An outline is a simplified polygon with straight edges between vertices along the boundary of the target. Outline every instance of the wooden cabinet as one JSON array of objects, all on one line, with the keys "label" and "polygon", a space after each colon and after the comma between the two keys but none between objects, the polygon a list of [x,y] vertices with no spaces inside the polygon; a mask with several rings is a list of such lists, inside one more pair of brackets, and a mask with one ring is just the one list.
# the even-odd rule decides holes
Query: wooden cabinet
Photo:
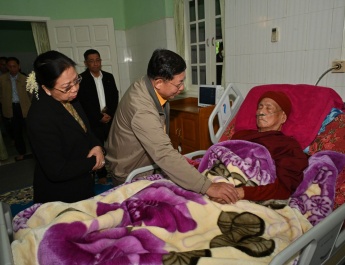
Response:
[{"label": "wooden cabinet", "polygon": [[[186,98],[184,99],[174,100],[170,102],[170,129],[169,133],[173,146],[183,154],[184,154],[199,150],[207,150],[212,144],[209,134],[208,125],[208,119],[215,106],[203,107],[197,107],[197,98]],[[214,126],[216,131],[219,127],[216,123]]]}]

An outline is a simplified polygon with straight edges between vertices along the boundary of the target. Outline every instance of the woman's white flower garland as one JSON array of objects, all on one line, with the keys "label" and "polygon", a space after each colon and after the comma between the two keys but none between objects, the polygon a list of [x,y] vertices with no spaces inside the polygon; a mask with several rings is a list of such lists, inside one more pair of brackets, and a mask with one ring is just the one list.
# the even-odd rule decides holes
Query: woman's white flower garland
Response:
[{"label": "woman's white flower garland", "polygon": [[39,100],[38,93],[38,91],[39,87],[37,81],[36,83],[36,78],[35,73],[33,70],[28,76],[26,80],[26,90],[32,94],[35,93],[37,100]]}]

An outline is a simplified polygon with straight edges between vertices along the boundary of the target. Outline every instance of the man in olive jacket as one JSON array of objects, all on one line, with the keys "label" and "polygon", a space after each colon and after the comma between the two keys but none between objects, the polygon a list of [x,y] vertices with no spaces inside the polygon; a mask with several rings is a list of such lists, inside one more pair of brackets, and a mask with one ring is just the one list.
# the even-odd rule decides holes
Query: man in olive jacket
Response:
[{"label": "man in olive jacket", "polygon": [[14,158],[17,161],[23,160],[26,152],[26,145],[23,136],[23,129],[25,125],[25,119],[31,104],[31,95],[26,90],[26,76],[20,73],[20,63],[18,59],[14,57],[8,57],[6,63],[7,67],[9,71],[7,73],[0,76],[0,102],[2,106],[2,112],[6,127],[8,132],[14,141],[16,149],[19,155]]},{"label": "man in olive jacket", "polygon": [[238,199],[238,195],[233,185],[228,183],[213,183],[199,172],[191,165],[187,161],[172,145],[168,135],[169,129],[169,99],[173,98],[183,90],[184,86],[185,73],[186,65],[182,57],[171,51],[163,49],[157,49],[153,54],[150,60],[147,71],[147,75],[141,78],[132,84],[121,99],[110,130],[108,141],[106,157],[111,164],[111,169],[115,175],[114,180],[115,185],[124,182],[129,173],[135,169],[155,163],[166,173],[171,180],[180,186],[188,190],[207,195],[212,198],[216,198],[225,203],[235,203]]}]

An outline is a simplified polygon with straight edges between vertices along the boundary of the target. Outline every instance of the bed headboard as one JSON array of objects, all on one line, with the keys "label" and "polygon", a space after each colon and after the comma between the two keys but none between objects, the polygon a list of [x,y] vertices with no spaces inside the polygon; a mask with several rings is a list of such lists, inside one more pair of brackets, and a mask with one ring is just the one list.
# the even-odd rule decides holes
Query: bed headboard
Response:
[{"label": "bed headboard", "polygon": [[[225,130],[230,122],[234,117],[238,111],[243,101],[243,97],[237,88],[236,89],[232,83],[230,83],[225,90],[217,105],[216,105],[209,118],[208,123],[209,131],[211,140],[213,144],[217,143],[223,134]],[[220,127],[215,134],[213,122],[217,115]]]}]

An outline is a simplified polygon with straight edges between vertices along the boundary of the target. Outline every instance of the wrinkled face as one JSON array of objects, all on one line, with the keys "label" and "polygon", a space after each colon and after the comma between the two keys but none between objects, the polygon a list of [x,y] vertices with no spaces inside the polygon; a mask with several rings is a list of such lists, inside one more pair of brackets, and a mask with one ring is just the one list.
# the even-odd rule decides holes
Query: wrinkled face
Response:
[{"label": "wrinkled face", "polygon": [[20,70],[20,65],[16,63],[18,62],[15,62],[17,61],[11,60],[7,62],[7,68],[9,72],[12,76],[16,76]]},{"label": "wrinkled face", "polygon": [[97,54],[89,54],[86,61],[84,61],[85,65],[90,71],[91,73],[98,74],[101,69],[102,65],[102,61],[99,55]]},{"label": "wrinkled face", "polygon": [[257,126],[260,132],[270,131],[274,130],[279,131],[281,130],[281,127],[285,122],[287,118],[286,114],[274,100],[269,98],[264,98],[259,102],[258,107],[256,112],[257,118]]},{"label": "wrinkled face", "polygon": [[183,72],[174,76],[173,80],[165,80],[160,78],[154,79],[153,84],[156,90],[161,97],[166,100],[172,99],[177,95],[181,93],[184,89],[185,72]]},{"label": "wrinkled face", "polygon": [[49,89],[44,86],[42,86],[46,93],[50,96],[51,96],[58,101],[64,102],[71,101],[76,98],[77,94],[79,90],[79,84],[81,80],[74,67],[69,67],[64,71],[56,81],[55,85],[53,89]]}]

